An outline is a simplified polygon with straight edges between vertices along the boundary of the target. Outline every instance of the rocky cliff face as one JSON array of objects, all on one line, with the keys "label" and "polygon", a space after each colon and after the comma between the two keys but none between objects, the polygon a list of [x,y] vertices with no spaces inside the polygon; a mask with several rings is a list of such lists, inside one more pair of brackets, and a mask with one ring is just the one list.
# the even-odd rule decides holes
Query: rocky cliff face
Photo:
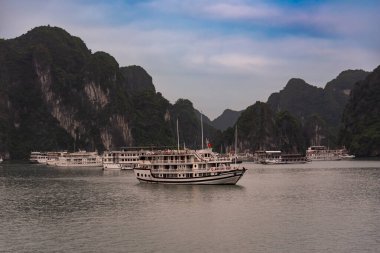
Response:
[{"label": "rocky cliff face", "polygon": [[380,77],[380,66],[378,66],[366,79],[356,84],[352,90],[349,100],[344,112],[343,119],[343,126],[341,132],[341,141],[352,153],[358,156],[380,156]]},{"label": "rocky cliff face", "polygon": [[[337,78],[327,83],[324,89],[307,84],[304,80],[295,78],[290,79],[284,89],[277,93],[274,93],[269,97],[267,102],[273,110],[278,112],[285,111],[289,112],[300,120],[302,125],[305,129],[307,141],[308,144],[332,146],[338,145],[338,132],[340,128],[342,115],[352,88],[356,82],[364,79],[369,73],[362,70],[347,70],[339,74]],[[317,132],[315,129],[319,129]]]},{"label": "rocky cliff face", "polygon": [[109,90],[106,91],[108,92],[103,92],[103,91],[100,87],[100,86],[93,82],[88,82],[90,83],[86,83],[84,87],[84,91],[89,101],[98,109],[103,109],[109,102]]},{"label": "rocky cliff face", "polygon": [[235,111],[230,109],[226,109],[223,113],[212,121],[212,124],[214,127],[223,131],[230,127],[232,127],[236,122],[240,115],[241,115],[242,111]]},{"label": "rocky cliff face", "polygon": [[[131,118],[133,118],[129,95],[125,89],[125,80],[120,72],[117,62],[110,55],[100,52],[91,54],[82,41],[59,28],[47,27],[38,27],[15,39],[0,41],[0,48],[1,53],[0,62],[1,68],[0,85],[0,94],[4,94],[0,110],[4,114],[0,119],[4,127],[0,130],[3,143],[8,143],[0,147],[2,153],[9,153],[12,158],[25,158],[31,150],[52,150],[80,148],[99,151],[113,147],[132,145],[134,141],[131,131]],[[131,77],[128,83],[134,83]]]},{"label": "rocky cliff face", "polygon": [[44,101],[46,105],[49,109],[51,115],[58,121],[60,126],[64,129],[75,139],[75,130],[84,128],[79,121],[75,120],[74,117],[75,113],[74,108],[68,108],[63,104],[61,99],[58,95],[53,92],[51,87],[52,85],[53,79],[50,66],[42,66],[38,61],[38,59],[33,59],[33,66],[35,70],[37,82],[36,84],[40,87],[42,96]]},{"label": "rocky cliff face", "polygon": [[[103,52],[91,53],[82,40],[69,34],[61,28],[45,26],[35,28],[18,38],[0,41],[0,153],[14,159],[27,158],[31,150],[69,150],[78,149],[95,150],[114,149],[122,146],[141,145],[172,145],[176,143],[175,122],[178,117],[185,121],[196,111],[192,106],[181,112],[176,111],[176,107],[170,104],[161,94],[156,92],[151,77],[143,68],[138,66],[120,67],[113,57]],[[184,128],[182,133],[186,143],[190,143],[194,135],[191,128]]]},{"label": "rocky cliff face", "polygon": [[304,152],[305,148],[304,140],[302,130],[299,122],[293,116],[286,112],[275,113],[266,103],[256,102],[254,105],[250,106],[242,112],[235,125],[234,128],[229,128],[217,137],[217,150],[229,151],[234,150],[234,146],[236,133],[236,124],[237,126],[237,139],[239,152],[249,151],[251,152],[261,150],[281,150],[290,153],[300,153]]}]

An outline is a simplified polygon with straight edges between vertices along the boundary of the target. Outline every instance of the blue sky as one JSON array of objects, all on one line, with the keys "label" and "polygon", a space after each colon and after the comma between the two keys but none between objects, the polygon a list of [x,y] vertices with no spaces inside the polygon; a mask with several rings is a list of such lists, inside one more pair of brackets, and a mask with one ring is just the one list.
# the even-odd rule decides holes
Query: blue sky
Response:
[{"label": "blue sky", "polygon": [[380,1],[333,1],[248,1],[174,0],[128,1],[52,0],[48,1],[38,0],[0,0],[0,37],[7,39],[17,37],[36,26],[45,25],[58,26],[63,28],[73,35],[80,37],[92,51],[105,51],[114,56],[121,66],[139,65],[146,69],[152,77],[157,90],[173,103],[179,98],[189,98],[196,108],[202,111],[212,119],[218,116],[226,108],[237,110],[243,109],[259,100],[266,101],[269,95],[282,89],[290,78],[295,77],[301,78],[310,84],[322,87],[345,69],[363,69],[369,71],[380,65]]}]

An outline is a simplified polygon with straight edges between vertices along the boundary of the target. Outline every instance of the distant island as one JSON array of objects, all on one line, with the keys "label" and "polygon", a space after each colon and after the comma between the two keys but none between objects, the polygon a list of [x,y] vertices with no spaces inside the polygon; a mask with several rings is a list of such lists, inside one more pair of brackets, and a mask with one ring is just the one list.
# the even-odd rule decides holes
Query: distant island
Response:
[{"label": "distant island", "polygon": [[[0,40],[0,155],[10,159],[27,159],[31,151],[86,149],[100,151],[118,148],[122,146],[168,146],[176,144],[176,122],[178,118],[181,144],[191,148],[199,148],[201,144],[200,113],[188,99],[180,99],[172,105],[161,93],[156,91],[150,75],[141,66],[131,66],[121,67],[112,56],[104,52],[91,52],[82,40],[57,27],[43,26],[37,27],[14,39]],[[296,78],[291,79],[281,91],[272,94],[266,103],[257,102],[242,111],[225,110],[221,116],[212,121],[204,115],[204,136],[212,142],[215,150],[221,152],[232,149],[236,124],[238,129],[238,146],[241,151],[247,150],[251,152],[257,150],[280,149],[286,152],[304,153],[307,146],[319,144],[333,147],[344,146],[357,156],[380,156],[380,150],[380,93],[380,67],[370,73],[360,70],[345,70],[323,88],[318,88]]]}]

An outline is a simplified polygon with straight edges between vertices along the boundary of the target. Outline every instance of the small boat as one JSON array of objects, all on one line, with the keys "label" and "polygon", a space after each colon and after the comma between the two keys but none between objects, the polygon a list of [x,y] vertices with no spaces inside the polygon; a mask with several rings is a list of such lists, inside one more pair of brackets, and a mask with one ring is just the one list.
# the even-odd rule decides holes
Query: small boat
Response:
[{"label": "small boat", "polygon": [[140,157],[140,162],[138,167],[134,168],[134,172],[137,179],[141,182],[153,183],[170,184],[236,184],[246,171],[244,167],[240,168],[240,166],[234,163],[232,159],[227,157],[222,157],[215,153],[211,149],[195,150],[186,150],[167,150],[148,152]]},{"label": "small boat", "polygon": [[340,158],[343,160],[350,160],[355,158],[355,155],[343,154],[344,155],[340,155]]}]

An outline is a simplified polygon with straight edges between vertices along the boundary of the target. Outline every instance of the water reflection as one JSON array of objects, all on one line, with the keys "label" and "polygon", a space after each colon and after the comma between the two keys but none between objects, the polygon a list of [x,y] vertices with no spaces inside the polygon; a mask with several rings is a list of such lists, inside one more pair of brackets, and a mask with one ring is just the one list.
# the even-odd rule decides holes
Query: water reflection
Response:
[{"label": "water reflection", "polygon": [[100,169],[66,168],[61,169],[31,165],[3,165],[0,171],[0,244],[5,252],[182,252],[346,252],[376,252],[380,245],[378,239],[380,235],[380,163],[362,162],[343,165],[338,163],[311,164],[306,167],[290,166],[263,166],[247,164],[248,171],[237,185],[167,185],[138,183],[132,171],[104,171]]}]

